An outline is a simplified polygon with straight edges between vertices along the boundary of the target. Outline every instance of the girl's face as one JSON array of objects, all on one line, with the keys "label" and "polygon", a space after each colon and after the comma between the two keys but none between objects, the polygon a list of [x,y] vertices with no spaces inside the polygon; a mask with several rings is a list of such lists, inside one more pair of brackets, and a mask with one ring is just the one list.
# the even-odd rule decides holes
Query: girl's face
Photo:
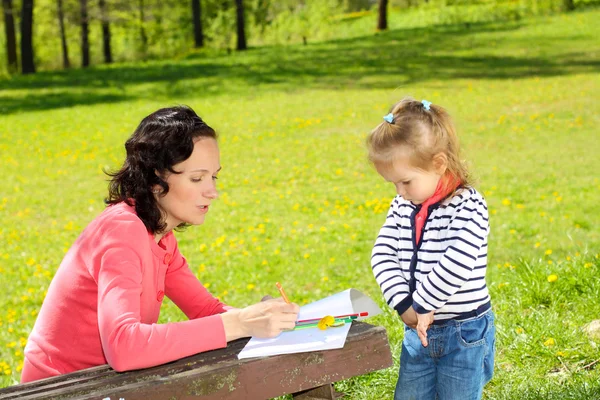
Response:
[{"label": "girl's face", "polygon": [[397,194],[416,205],[421,204],[431,197],[435,192],[439,181],[445,172],[445,168],[436,170],[432,165],[432,170],[424,170],[411,165],[408,157],[398,157],[391,163],[375,163],[376,170],[385,180],[395,185]]},{"label": "girl's face", "polygon": [[[169,192],[163,196],[157,193],[156,197],[160,207],[166,215],[167,232],[182,223],[198,225],[203,223],[212,201],[218,197],[216,186],[217,173],[221,170],[219,149],[216,140],[209,138],[201,138],[195,142],[193,151],[190,157],[184,161],[173,166],[173,170],[181,173],[162,176],[169,186]],[[160,189],[160,185],[153,189]]]}]

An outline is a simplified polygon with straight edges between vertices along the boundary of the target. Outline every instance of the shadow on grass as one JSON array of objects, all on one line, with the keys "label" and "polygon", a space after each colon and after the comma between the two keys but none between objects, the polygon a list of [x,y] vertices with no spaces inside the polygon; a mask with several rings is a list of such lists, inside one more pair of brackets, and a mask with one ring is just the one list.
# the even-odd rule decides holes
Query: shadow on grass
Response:
[{"label": "shadow on grass", "polygon": [[267,46],[243,52],[209,58],[200,56],[177,60],[95,67],[95,68],[43,73],[0,81],[0,113],[8,113],[148,98],[195,96],[216,96],[224,93],[246,95],[266,90],[297,91],[306,88],[336,90],[363,88],[395,88],[399,86],[428,80],[477,79],[515,79],[532,76],[554,76],[598,71],[600,63],[597,53],[585,53],[588,37],[575,34],[557,37],[549,28],[537,36],[509,37],[509,32],[522,28],[523,22],[473,24],[467,28],[464,24],[433,27],[394,30],[364,37],[318,43],[305,46]]}]

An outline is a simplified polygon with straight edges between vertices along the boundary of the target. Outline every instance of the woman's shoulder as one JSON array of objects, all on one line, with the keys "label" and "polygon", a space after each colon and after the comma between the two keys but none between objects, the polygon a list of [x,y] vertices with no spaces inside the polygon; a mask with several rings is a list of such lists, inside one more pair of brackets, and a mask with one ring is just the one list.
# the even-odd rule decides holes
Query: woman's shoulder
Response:
[{"label": "woman's shoulder", "polygon": [[139,235],[147,235],[147,230],[142,220],[137,215],[134,207],[124,202],[120,202],[106,207],[101,214],[97,216],[95,220],[90,225],[95,231],[113,234],[130,235],[138,236]]}]

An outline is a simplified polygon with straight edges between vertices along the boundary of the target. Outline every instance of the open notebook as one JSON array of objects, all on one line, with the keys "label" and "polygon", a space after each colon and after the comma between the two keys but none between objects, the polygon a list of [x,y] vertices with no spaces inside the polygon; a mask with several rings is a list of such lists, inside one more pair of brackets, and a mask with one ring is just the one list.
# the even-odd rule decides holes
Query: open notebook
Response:
[{"label": "open notebook", "polygon": [[[285,354],[342,348],[352,323],[347,323],[343,326],[321,330],[316,327],[307,329],[284,332],[275,338],[265,339],[252,338],[238,355],[238,359]],[[355,289],[348,289],[344,291],[306,305],[301,307],[298,319],[303,320],[323,317],[329,315],[336,316],[368,312],[368,317],[358,317],[357,321],[379,314],[381,310],[375,302],[363,293]]]}]

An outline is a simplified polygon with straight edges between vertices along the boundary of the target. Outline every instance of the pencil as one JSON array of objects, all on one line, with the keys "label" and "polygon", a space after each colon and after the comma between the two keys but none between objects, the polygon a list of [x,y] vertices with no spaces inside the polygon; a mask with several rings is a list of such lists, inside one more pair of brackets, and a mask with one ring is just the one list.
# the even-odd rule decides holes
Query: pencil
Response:
[{"label": "pencil", "polygon": [[[335,316],[333,317],[336,319],[351,317],[363,317],[368,316],[368,312],[359,312],[361,313],[350,314]],[[321,320],[323,317],[319,318],[316,318],[301,320],[296,321],[297,324],[300,323],[310,322],[317,321]]]},{"label": "pencil", "polygon": [[[291,330],[297,330],[318,327],[319,322],[314,322],[310,323],[298,324]],[[354,319],[355,321],[356,317],[347,317],[343,318],[336,319],[338,318],[336,318],[334,323],[337,324],[341,322],[346,323],[351,323]]]},{"label": "pencil", "polygon": [[283,298],[286,303],[290,304],[290,302],[285,293],[280,283],[278,282],[276,282],[276,285],[280,293],[282,298]]}]

